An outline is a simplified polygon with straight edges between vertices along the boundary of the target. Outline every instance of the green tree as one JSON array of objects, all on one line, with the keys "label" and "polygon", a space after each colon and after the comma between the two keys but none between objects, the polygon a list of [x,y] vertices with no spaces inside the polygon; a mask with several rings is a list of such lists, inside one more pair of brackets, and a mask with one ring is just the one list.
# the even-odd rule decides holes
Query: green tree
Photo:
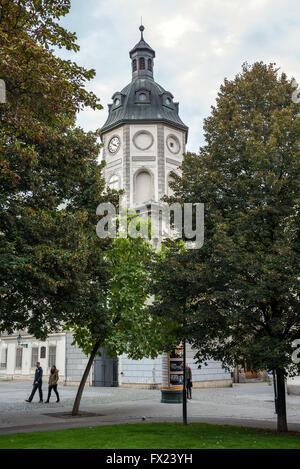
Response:
[{"label": "green tree", "polygon": [[75,125],[76,113],[86,105],[94,109],[102,109],[94,93],[85,91],[85,84],[95,76],[95,70],[87,70],[70,61],[57,58],[50,48],[55,46],[77,51],[76,36],[61,27],[57,21],[69,11],[71,1],[65,0],[2,0],[0,7],[0,77],[6,82],[7,102],[0,107],[0,331],[12,332],[16,329],[26,329],[37,338],[45,338],[48,333],[58,329],[71,312],[78,311],[83,307],[90,307],[95,294],[91,280],[103,281],[101,268],[103,253],[107,242],[101,244],[95,233],[96,216],[95,212],[105,184],[101,176],[101,167],[97,162],[99,150],[98,133],[86,133]]},{"label": "green tree", "polygon": [[[298,366],[292,361],[293,341],[300,338],[299,282],[299,154],[300,132],[299,105],[292,103],[293,83],[272,64],[256,63],[252,66],[244,65],[241,73],[231,81],[226,79],[219,92],[216,105],[204,125],[206,145],[200,148],[199,155],[187,153],[182,166],[182,177],[174,175],[175,200],[180,202],[205,203],[205,242],[201,249],[178,253],[170,252],[164,262],[167,269],[172,263],[175,271],[185,265],[186,275],[192,279],[189,295],[186,335],[191,343],[198,351],[196,357],[201,364],[211,357],[231,367],[248,359],[255,370],[276,370],[278,397],[278,431],[287,431],[285,392],[285,376],[289,373],[297,373]],[[161,292],[172,292],[172,278],[158,278]],[[159,308],[163,310],[168,299],[163,296]]]},{"label": "green tree", "polygon": [[[132,359],[140,359],[144,357],[154,358],[160,353],[170,348],[169,344],[172,336],[172,329],[169,321],[164,317],[160,318],[149,313],[148,304],[150,300],[149,288],[150,276],[149,278],[150,268],[153,258],[153,249],[149,242],[140,236],[136,238],[122,237],[115,238],[110,248],[106,250],[105,261],[106,265],[105,272],[107,281],[105,290],[102,284],[101,295],[93,310],[83,309],[81,313],[72,315],[66,327],[72,329],[75,341],[85,354],[90,356],[79,387],[72,411],[73,415],[78,414],[81,399],[85,384],[96,354],[100,352],[100,348],[105,348],[110,356],[116,356],[125,353]],[[134,219],[136,217],[129,217],[129,221]]]}]

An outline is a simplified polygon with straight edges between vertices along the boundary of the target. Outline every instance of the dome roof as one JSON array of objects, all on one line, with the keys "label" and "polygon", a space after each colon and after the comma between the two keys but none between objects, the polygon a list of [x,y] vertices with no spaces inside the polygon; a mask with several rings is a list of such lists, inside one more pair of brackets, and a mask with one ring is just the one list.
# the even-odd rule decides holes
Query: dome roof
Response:
[{"label": "dome roof", "polygon": [[[109,114],[107,120],[101,130],[103,133],[125,123],[141,122],[145,123],[150,122],[163,122],[181,129],[187,132],[188,128],[181,120],[178,113],[178,103],[174,103],[172,94],[168,92],[161,86],[152,79],[148,77],[137,77],[120,92],[115,93],[112,98],[114,100],[112,105],[109,105]],[[144,95],[142,101],[140,95]]]},{"label": "dome roof", "polygon": [[124,123],[132,123],[136,122],[145,123],[162,122],[181,129],[185,131],[187,136],[188,128],[181,120],[178,113],[179,103],[173,103],[173,95],[153,80],[153,72],[155,52],[145,41],[143,35],[144,27],[142,24],[139,29],[141,33],[141,39],[129,53],[132,63],[132,81],[120,92],[116,92],[112,97],[113,103],[109,105],[109,114],[107,120],[101,130],[104,133],[115,128]]}]

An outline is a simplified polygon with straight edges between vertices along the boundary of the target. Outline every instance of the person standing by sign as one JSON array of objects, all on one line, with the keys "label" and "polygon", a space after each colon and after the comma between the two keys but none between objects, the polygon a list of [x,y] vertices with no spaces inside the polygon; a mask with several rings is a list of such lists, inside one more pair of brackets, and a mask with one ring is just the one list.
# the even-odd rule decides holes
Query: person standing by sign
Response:
[{"label": "person standing by sign", "polygon": [[187,397],[188,399],[192,399],[192,394],[191,390],[192,386],[192,373],[191,369],[187,363],[186,364],[186,383]]},{"label": "person standing by sign", "polygon": [[55,365],[54,364],[51,368],[49,378],[49,380],[48,385],[49,383],[48,392],[48,396],[46,401],[45,402],[45,403],[49,403],[50,398],[52,390],[53,389],[56,395],[57,399],[56,403],[60,401],[59,395],[57,389],[57,385],[59,378],[58,374],[59,370],[57,369]]},{"label": "person standing by sign", "polygon": [[37,389],[39,390],[39,394],[40,400],[39,402],[43,402],[42,383],[43,370],[41,366],[40,367],[40,362],[36,362],[36,367],[33,385],[33,388],[30,397],[25,401],[27,402],[31,402]]}]

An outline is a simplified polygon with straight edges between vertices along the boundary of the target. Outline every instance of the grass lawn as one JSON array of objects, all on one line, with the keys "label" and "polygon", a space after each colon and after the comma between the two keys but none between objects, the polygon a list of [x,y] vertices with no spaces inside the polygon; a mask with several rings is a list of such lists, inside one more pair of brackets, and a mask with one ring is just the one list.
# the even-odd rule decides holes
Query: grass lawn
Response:
[{"label": "grass lawn", "polygon": [[193,423],[185,427],[179,423],[142,423],[140,424],[129,424],[82,428],[75,429],[5,435],[0,435],[0,449],[136,449],[241,449],[300,449],[300,433],[282,434],[277,434],[271,431],[258,429],[220,425]]}]

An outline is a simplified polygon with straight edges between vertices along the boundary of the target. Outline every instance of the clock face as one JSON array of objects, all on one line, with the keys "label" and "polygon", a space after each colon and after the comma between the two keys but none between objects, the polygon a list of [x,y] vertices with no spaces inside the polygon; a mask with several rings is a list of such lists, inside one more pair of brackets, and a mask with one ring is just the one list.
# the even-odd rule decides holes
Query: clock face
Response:
[{"label": "clock face", "polygon": [[108,148],[109,152],[113,154],[117,153],[120,147],[120,138],[117,136],[115,136],[111,138],[108,144]]}]

